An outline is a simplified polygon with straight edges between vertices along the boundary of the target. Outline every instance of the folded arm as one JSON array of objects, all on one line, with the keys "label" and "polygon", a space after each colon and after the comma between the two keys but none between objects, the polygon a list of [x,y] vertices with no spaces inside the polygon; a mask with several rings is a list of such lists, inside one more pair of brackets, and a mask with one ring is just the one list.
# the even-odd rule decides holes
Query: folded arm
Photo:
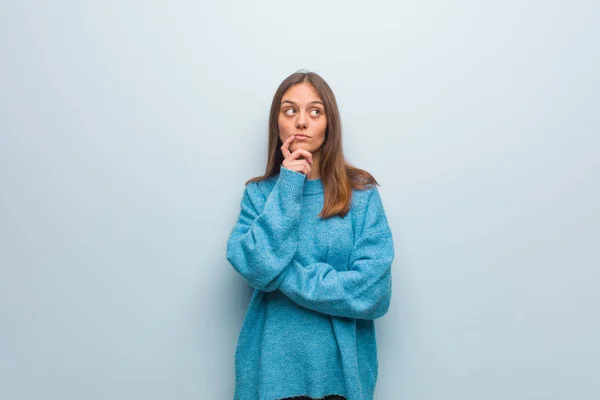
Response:
[{"label": "folded arm", "polygon": [[392,288],[391,267],[394,257],[394,248],[393,239],[377,188],[370,193],[361,235],[355,242],[350,257],[350,269],[339,271],[329,264],[320,262],[303,265],[294,258],[283,273],[283,278],[278,289],[299,305],[320,312],[335,316],[359,319],[377,319],[387,313],[390,304]]}]

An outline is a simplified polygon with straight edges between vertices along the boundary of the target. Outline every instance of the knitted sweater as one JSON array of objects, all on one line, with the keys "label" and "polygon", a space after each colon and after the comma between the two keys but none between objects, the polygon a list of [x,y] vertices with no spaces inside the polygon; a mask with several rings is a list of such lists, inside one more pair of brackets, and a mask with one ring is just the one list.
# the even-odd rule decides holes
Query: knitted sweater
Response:
[{"label": "knitted sweater", "polygon": [[324,186],[321,179],[308,180],[304,174],[285,168],[281,164],[279,173],[264,180],[247,184],[243,193],[239,217],[227,241],[226,259],[254,290],[239,334],[235,357],[236,382],[234,400],[272,400],[303,395],[318,398],[333,394],[344,396],[349,400],[372,400],[378,373],[378,362],[374,320],[387,313],[391,298],[391,268],[394,257],[394,246],[392,236],[377,186],[362,190],[352,189],[351,211],[345,217],[335,216],[324,220],[317,216],[324,204]]}]

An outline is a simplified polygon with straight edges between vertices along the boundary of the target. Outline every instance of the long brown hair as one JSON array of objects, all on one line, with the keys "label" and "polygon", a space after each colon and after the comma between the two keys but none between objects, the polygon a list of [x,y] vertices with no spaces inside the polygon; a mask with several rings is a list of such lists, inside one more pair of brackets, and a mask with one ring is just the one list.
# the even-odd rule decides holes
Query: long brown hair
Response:
[{"label": "long brown hair", "polygon": [[344,217],[350,209],[351,203],[352,189],[358,189],[363,190],[373,184],[381,186],[370,173],[364,170],[354,167],[345,159],[342,148],[342,131],[341,120],[336,100],[333,91],[323,78],[316,73],[304,70],[300,70],[287,77],[280,85],[275,93],[271,105],[269,122],[268,155],[266,170],[264,175],[249,179],[245,184],[266,179],[279,173],[284,158],[280,148],[283,144],[279,136],[278,115],[279,117],[281,99],[286,91],[293,85],[306,82],[312,85],[319,94],[324,104],[327,122],[324,142],[320,149],[321,153],[319,167],[320,178],[324,187],[324,205],[319,216],[324,219],[337,215]]}]

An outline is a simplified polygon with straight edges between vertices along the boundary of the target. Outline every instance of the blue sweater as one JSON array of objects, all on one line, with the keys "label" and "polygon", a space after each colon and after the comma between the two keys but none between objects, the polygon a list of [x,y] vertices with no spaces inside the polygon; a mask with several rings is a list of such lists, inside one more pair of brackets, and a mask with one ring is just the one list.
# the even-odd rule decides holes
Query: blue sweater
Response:
[{"label": "blue sweater", "polygon": [[375,185],[365,190],[353,190],[350,212],[343,218],[336,216],[326,219],[318,217],[324,203],[324,186],[320,179],[308,180],[305,175],[281,166],[278,174],[261,181],[247,184],[242,197],[240,215],[227,240],[227,260],[254,290],[239,335],[235,358],[236,382],[234,400],[273,400],[297,396],[322,397],[333,394],[344,396],[349,400],[372,400],[378,373],[378,362],[374,320],[386,314],[390,304],[392,284],[391,268],[394,257],[394,244],[378,189]]}]

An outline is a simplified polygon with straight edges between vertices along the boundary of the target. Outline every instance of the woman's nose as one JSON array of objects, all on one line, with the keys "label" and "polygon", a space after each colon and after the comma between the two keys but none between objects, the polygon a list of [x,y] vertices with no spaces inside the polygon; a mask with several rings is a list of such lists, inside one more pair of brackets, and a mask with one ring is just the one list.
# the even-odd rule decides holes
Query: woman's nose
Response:
[{"label": "woman's nose", "polygon": [[306,120],[302,113],[301,112],[298,116],[296,123],[296,127],[299,129],[300,128],[306,128]]}]

